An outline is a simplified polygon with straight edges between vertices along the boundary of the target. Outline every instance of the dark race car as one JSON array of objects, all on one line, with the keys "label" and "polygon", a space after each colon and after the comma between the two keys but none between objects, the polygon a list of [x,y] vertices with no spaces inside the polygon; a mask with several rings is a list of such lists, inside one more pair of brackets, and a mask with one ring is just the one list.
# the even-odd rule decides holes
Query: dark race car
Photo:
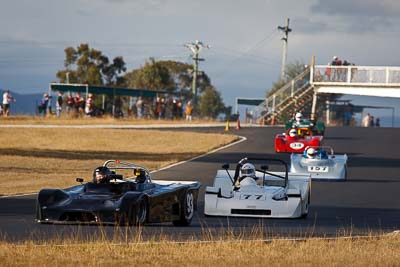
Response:
[{"label": "dark race car", "polygon": [[186,226],[190,224],[197,206],[197,200],[200,183],[193,181],[152,181],[149,171],[145,168],[131,163],[112,160],[108,160],[102,166],[95,169],[92,182],[83,183],[83,178],[75,178],[79,185],[64,189],[42,189],[39,193],[37,199],[37,221],[41,223],[74,223],[136,225],[148,223],[173,222],[175,226]]}]

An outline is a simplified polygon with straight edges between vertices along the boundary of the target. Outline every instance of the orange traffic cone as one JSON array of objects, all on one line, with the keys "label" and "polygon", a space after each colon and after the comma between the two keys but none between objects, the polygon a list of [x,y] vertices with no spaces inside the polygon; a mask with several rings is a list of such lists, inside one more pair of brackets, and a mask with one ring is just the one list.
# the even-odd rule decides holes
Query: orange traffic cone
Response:
[{"label": "orange traffic cone", "polygon": [[227,120],[226,123],[225,131],[229,131],[230,129],[229,120]]},{"label": "orange traffic cone", "polygon": [[241,126],[240,125],[240,120],[238,117],[237,123],[236,130],[240,130]]}]

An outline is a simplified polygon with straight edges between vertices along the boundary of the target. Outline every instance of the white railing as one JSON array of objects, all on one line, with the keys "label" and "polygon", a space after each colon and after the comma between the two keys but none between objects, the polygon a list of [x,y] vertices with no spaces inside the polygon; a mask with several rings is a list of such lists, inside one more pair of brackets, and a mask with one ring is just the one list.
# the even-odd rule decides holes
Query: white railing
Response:
[{"label": "white railing", "polygon": [[263,116],[269,114],[274,113],[276,108],[277,107],[289,99],[296,95],[298,91],[299,91],[310,85],[310,68],[306,68],[303,73],[299,74],[296,78],[287,83],[271,95],[262,103],[256,108],[257,113]]},{"label": "white railing", "polygon": [[377,87],[400,86],[400,67],[386,67],[364,66],[340,66],[320,65],[316,65],[311,73],[311,80],[314,85],[324,85],[363,86],[367,85],[372,87],[376,86]]}]

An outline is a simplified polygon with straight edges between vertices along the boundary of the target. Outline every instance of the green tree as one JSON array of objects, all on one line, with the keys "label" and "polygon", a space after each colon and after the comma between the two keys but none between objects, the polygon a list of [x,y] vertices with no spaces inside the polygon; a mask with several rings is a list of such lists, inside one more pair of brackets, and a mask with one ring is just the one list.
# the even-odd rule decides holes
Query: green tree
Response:
[{"label": "green tree", "polygon": [[126,86],[134,88],[146,89],[151,90],[166,90],[172,92],[175,88],[175,84],[172,78],[168,69],[158,62],[157,62],[152,58],[150,58],[141,69],[137,69],[127,73],[124,77]]},{"label": "green tree", "polygon": [[226,110],[225,106],[224,106],[220,93],[212,86],[208,86],[204,91],[200,97],[199,106],[199,111],[200,115],[205,117],[216,118],[221,112],[225,112]]},{"label": "green tree", "polygon": [[111,64],[109,60],[100,50],[90,48],[88,44],[80,44],[77,48],[71,47],[64,48],[65,56],[64,65],[65,69],[58,71],[56,75],[60,82],[66,82],[67,77],[67,73],[69,73],[69,83],[82,83],[94,85],[116,85],[123,82],[120,80],[122,79],[121,74],[126,71],[125,63],[122,57],[118,57],[114,58]]}]

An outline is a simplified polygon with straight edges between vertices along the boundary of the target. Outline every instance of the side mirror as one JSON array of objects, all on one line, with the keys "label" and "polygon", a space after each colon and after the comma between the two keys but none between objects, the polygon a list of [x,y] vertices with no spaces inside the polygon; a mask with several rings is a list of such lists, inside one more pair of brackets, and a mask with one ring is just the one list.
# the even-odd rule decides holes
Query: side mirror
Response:
[{"label": "side mirror", "polygon": [[266,169],[267,171],[269,167],[267,166],[269,165],[261,165],[261,169],[265,171]]},{"label": "side mirror", "polygon": [[228,167],[230,167],[228,163],[226,163],[222,165],[222,168],[226,170],[230,168]]},{"label": "side mirror", "polygon": [[82,178],[76,178],[76,182],[81,183],[85,182],[84,181],[84,179]]}]

